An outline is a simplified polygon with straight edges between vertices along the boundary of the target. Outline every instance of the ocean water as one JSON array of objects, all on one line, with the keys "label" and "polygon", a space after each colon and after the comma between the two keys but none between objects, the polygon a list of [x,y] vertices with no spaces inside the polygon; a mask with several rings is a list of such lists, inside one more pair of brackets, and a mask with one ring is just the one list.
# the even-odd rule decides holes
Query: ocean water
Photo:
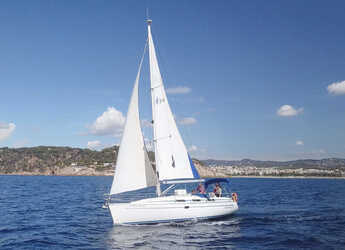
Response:
[{"label": "ocean water", "polygon": [[104,193],[108,192],[113,178],[107,177],[70,177],[48,176],[0,176],[0,249],[190,249],[345,249],[345,179],[277,179],[255,178],[231,178],[232,191],[238,192],[240,210],[234,215],[222,220],[138,226],[113,226],[109,211],[102,208]]}]

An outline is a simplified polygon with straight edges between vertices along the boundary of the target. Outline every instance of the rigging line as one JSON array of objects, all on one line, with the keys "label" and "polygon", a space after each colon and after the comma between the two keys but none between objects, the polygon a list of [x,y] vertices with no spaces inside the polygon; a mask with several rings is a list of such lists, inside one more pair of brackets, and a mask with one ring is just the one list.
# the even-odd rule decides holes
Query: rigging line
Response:
[{"label": "rigging line", "polygon": [[[142,56],[140,62],[139,67],[141,71],[141,69],[144,58],[147,48],[148,44],[148,39],[147,37],[145,44],[145,45]],[[144,144],[145,149],[148,153],[145,141],[145,136],[144,138],[143,132],[141,126],[140,126],[142,133]],[[139,112],[139,118],[140,116],[140,110]]]},{"label": "rigging line", "polygon": [[148,42],[148,38],[147,37],[145,44],[145,45],[142,56],[140,62],[139,67],[141,71],[141,67],[144,59],[145,53],[147,49]]}]

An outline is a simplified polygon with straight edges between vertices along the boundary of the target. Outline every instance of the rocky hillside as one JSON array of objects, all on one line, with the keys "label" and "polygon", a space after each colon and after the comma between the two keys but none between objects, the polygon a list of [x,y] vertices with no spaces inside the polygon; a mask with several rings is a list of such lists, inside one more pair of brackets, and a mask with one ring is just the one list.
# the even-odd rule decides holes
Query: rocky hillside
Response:
[{"label": "rocky hillside", "polygon": [[68,168],[80,170],[84,170],[90,168],[96,171],[100,171],[112,168],[112,165],[116,160],[117,153],[119,148],[116,146],[99,151],[95,151],[87,149],[64,147],[56,147],[38,146],[40,147],[24,148],[18,148],[14,149],[8,148],[0,148],[0,174],[22,173],[51,174],[59,174]]}]

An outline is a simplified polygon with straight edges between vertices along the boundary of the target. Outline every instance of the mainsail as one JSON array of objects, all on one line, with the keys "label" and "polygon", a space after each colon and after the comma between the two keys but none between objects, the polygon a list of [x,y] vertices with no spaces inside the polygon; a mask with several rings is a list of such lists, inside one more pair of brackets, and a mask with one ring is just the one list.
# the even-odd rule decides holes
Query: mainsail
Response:
[{"label": "mainsail", "polygon": [[142,132],[140,124],[138,104],[138,87],[141,68],[144,56],[143,54],[139,67],[134,86],[128,110],[123,134],[118,154],[114,178],[110,193],[113,194],[129,191],[156,185],[157,179],[150,162],[147,153],[144,143]]},{"label": "mainsail", "polygon": [[159,180],[163,180],[189,178],[200,178],[198,173],[193,164],[189,156],[185,145],[178,130],[168,102],[158,64],[151,32],[151,20],[148,20],[148,33],[149,53],[150,69],[151,87],[152,109],[154,136],[155,152],[156,166],[159,177]]}]

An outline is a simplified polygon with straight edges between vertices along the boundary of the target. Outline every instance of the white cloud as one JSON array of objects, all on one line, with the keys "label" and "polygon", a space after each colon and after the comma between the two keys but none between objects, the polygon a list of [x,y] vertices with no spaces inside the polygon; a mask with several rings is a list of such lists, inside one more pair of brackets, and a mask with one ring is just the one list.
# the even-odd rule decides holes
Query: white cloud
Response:
[{"label": "white cloud", "polygon": [[101,147],[102,145],[100,141],[96,140],[94,141],[90,141],[87,143],[87,147],[90,149],[97,149]]},{"label": "white cloud", "polygon": [[277,111],[277,115],[282,116],[295,116],[299,114],[303,113],[303,108],[296,109],[290,105],[284,105],[280,107]]},{"label": "white cloud", "polygon": [[13,123],[4,123],[0,122],[0,141],[1,141],[7,138],[12,134],[16,127],[17,126]]},{"label": "white cloud", "polygon": [[91,126],[89,126],[89,133],[95,135],[112,135],[116,137],[120,137],[122,135],[123,127],[125,122],[125,118],[122,113],[115,108],[113,107],[108,107],[108,109],[100,116],[95,120]]},{"label": "white cloud", "polygon": [[194,152],[198,150],[198,147],[194,145],[191,145],[188,149],[189,152]]},{"label": "white cloud", "polygon": [[178,122],[179,124],[184,125],[191,125],[196,123],[197,121],[195,118],[191,117],[187,117],[180,119]]},{"label": "white cloud", "polygon": [[327,89],[330,94],[337,95],[341,95],[345,94],[345,80],[340,82],[335,82],[327,86]]},{"label": "white cloud", "polygon": [[297,140],[296,143],[296,145],[301,146],[305,145],[303,144],[305,143],[301,140]]},{"label": "white cloud", "polygon": [[191,92],[191,88],[184,86],[177,86],[179,87],[170,88],[166,89],[166,92],[169,94],[186,94],[190,92]]}]

